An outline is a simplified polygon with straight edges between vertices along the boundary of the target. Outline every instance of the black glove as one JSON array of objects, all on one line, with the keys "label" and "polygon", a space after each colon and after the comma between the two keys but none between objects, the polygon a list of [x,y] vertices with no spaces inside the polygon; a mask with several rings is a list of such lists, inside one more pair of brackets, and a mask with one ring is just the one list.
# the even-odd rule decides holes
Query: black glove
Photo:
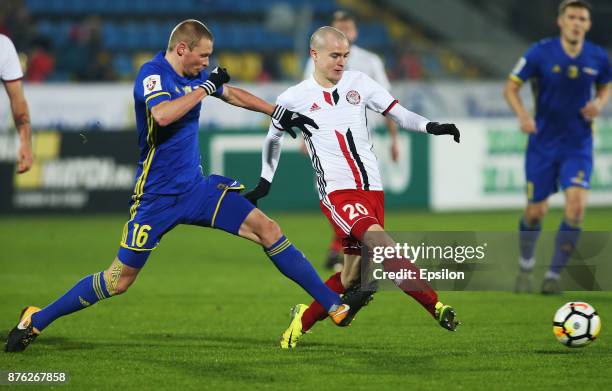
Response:
[{"label": "black glove", "polygon": [[438,135],[444,135],[448,134],[453,136],[455,142],[460,143],[460,132],[454,124],[440,124],[437,122],[429,122],[426,126],[426,130],[429,134]]},{"label": "black glove", "polygon": [[208,79],[203,83],[199,86],[205,90],[209,96],[210,95],[214,94],[222,85],[230,81],[230,76],[225,68],[215,67],[210,73]]},{"label": "black glove", "polygon": [[316,129],[319,129],[318,125],[310,118],[299,113],[287,109],[280,105],[276,105],[273,113],[272,118],[279,122],[284,131],[290,134],[292,138],[296,139],[296,134],[292,128],[295,127],[299,128],[303,133],[310,137],[313,134],[307,129],[305,125],[309,125]]},{"label": "black glove", "polygon": [[249,201],[255,206],[257,206],[257,201],[264,197],[268,194],[272,184],[263,178],[260,178],[258,184],[255,188],[244,195],[245,198]]}]

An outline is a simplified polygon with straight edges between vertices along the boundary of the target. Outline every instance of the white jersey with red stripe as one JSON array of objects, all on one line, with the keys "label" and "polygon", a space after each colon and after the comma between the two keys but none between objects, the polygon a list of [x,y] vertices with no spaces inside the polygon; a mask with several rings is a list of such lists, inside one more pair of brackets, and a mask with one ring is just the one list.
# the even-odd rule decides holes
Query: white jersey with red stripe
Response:
[{"label": "white jersey with red stripe", "polygon": [[[419,131],[425,131],[427,119],[410,112],[399,105],[386,89],[363,73],[358,71],[345,71],[340,81],[331,88],[324,88],[312,77],[288,89],[278,97],[277,104],[310,117],[317,123],[319,129],[311,129],[312,136],[304,136],[316,176],[319,196],[322,200],[330,193],[337,190],[357,189],[362,190],[383,190],[377,159],[374,153],[366,117],[366,108],[383,114],[392,113],[391,117],[400,124]],[[271,182],[280,157],[281,140],[284,134],[278,123],[272,120],[262,155],[262,177]]]},{"label": "white jersey with red stripe", "polygon": [[345,189],[382,190],[382,183],[365,115],[366,107],[381,113],[394,104],[395,100],[387,91],[363,73],[355,71],[346,71],[340,81],[333,88],[323,88],[312,77],[289,89],[279,96],[277,103],[289,109],[307,115],[317,123],[319,129],[312,129],[312,137],[305,136],[306,144],[315,170],[320,198],[336,190]]}]

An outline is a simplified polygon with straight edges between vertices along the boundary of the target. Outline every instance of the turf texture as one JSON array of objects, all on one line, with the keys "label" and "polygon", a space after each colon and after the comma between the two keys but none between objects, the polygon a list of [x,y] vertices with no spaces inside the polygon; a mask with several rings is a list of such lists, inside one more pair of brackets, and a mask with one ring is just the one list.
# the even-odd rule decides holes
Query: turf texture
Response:
[{"label": "turf texture", "polygon": [[[278,338],[287,325],[290,305],[310,301],[305,293],[276,270],[257,245],[217,231],[181,225],[166,236],[128,292],[54,322],[23,354],[0,353],[0,371],[68,371],[70,382],[57,388],[92,389],[278,389],[282,390],[477,389],[608,389],[612,372],[612,343],[608,320],[612,318],[612,292],[576,292],[554,297],[496,292],[441,292],[441,298],[456,307],[463,324],[455,334],[442,329],[411,299],[399,292],[380,292],[372,304],[363,310],[350,328],[341,330],[327,321],[316,325],[292,352],[279,349]],[[20,309],[28,304],[43,306],[56,298],[84,276],[106,268],[114,257],[124,221],[123,216],[82,216],[78,217],[17,217],[0,219],[0,335],[4,335],[15,325]],[[519,211],[454,213],[403,212],[387,212],[387,228],[393,230],[515,230]],[[551,318],[557,308],[569,300],[586,300],[597,308],[603,323],[600,339],[584,349],[570,349],[557,343],[552,333]],[[321,265],[330,232],[321,213],[272,214],[286,234],[317,266]],[[589,209],[584,229],[612,231],[612,209]],[[544,229],[555,230],[561,215],[557,209],[545,221]],[[323,279],[331,273],[320,269]]]}]

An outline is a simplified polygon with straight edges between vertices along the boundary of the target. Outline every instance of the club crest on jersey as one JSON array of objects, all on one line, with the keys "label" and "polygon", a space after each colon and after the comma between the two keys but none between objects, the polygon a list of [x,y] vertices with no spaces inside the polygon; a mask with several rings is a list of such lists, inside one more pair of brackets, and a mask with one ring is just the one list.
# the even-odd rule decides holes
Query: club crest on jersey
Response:
[{"label": "club crest on jersey", "polygon": [[570,65],[567,69],[567,76],[572,79],[574,79],[578,77],[579,73],[579,69],[578,67],[574,65]]},{"label": "club crest on jersey", "polygon": [[598,71],[597,70],[590,67],[583,67],[583,72],[591,76],[596,76],[598,75]]},{"label": "club crest on jersey", "polygon": [[146,95],[152,92],[157,91],[161,91],[162,87],[161,86],[161,80],[160,75],[154,74],[156,75],[150,75],[143,79],[144,95]]},{"label": "club crest on jersey", "polygon": [[312,112],[320,109],[320,105],[319,107],[315,101],[310,108],[309,111]]},{"label": "club crest on jersey", "polygon": [[361,100],[360,95],[356,90],[350,90],[346,95],[346,99],[350,104],[357,105],[359,104]]}]

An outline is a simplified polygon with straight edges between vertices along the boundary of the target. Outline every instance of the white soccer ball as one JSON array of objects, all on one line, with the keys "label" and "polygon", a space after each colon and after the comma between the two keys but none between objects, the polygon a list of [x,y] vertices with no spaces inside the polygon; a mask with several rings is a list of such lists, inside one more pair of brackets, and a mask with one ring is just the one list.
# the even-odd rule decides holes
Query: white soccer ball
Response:
[{"label": "white soccer ball", "polygon": [[589,344],[596,339],[600,332],[601,326],[601,321],[595,309],[590,304],[583,302],[568,302],[558,309],[553,320],[553,333],[559,342],[569,347],[583,347]]}]

